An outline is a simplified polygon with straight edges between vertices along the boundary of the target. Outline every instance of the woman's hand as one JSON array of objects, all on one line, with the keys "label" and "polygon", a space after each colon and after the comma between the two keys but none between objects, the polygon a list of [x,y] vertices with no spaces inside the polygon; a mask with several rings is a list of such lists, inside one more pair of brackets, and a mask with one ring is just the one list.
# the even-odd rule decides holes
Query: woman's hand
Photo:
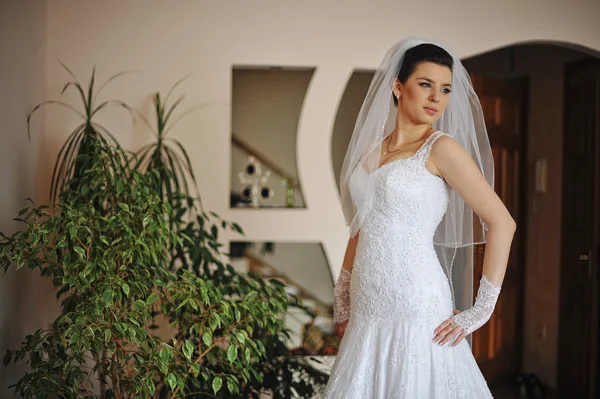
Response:
[{"label": "woman's hand", "polygon": [[341,323],[336,323],[335,326],[335,333],[341,340],[343,337],[348,324],[348,320],[345,321]]},{"label": "woman's hand", "polygon": [[[451,317],[440,324],[434,331],[434,335],[433,342],[442,345],[446,344],[449,340],[455,339],[452,345],[453,347],[459,344],[468,334],[459,326],[453,327],[453,318]],[[453,310],[454,315],[461,313],[457,308]]]}]

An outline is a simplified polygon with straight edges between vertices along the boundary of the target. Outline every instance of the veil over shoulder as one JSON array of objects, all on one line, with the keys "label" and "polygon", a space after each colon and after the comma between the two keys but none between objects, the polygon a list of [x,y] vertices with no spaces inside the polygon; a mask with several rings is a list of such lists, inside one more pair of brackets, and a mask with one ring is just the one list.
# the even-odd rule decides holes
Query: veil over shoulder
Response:
[{"label": "veil over shoulder", "polygon": [[[445,49],[453,57],[452,90],[449,105],[432,127],[449,135],[457,141],[472,158],[489,184],[494,187],[494,162],[480,102],[474,90],[468,73],[457,56],[445,45],[425,38],[407,37],[394,44],[387,52],[376,70],[358,116],[343,164],[340,177],[340,191],[344,215],[352,237],[358,232],[373,207],[375,188],[375,171],[379,168],[382,143],[392,129],[396,117],[392,99],[392,85],[400,70],[406,51],[420,44],[431,43]],[[471,246],[486,241],[487,226],[451,187],[448,187],[449,200],[448,208],[435,232],[434,241],[436,252],[450,283],[455,307],[463,310],[473,305],[473,261]]]}]

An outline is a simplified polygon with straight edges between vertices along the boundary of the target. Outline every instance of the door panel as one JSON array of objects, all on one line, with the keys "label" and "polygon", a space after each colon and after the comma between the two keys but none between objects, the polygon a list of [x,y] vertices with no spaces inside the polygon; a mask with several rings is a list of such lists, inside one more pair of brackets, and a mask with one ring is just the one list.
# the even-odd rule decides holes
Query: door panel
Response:
[{"label": "door panel", "polygon": [[[494,313],[488,322],[473,334],[473,352],[485,378],[490,382],[504,379],[510,375],[520,370],[522,357],[522,326],[524,278],[524,260],[525,204],[526,164],[525,160],[527,100],[528,79],[519,79],[506,81],[493,79],[475,74],[470,74],[474,87],[481,101],[494,158],[495,174],[495,190],[504,203],[519,226],[514,238],[501,294]],[[475,246],[474,294],[476,294],[482,273],[485,245]]]},{"label": "door panel", "polygon": [[597,271],[599,179],[598,158],[598,149],[600,101],[600,64],[597,59],[568,65],[565,71],[563,163],[562,242],[561,253],[558,377],[559,397],[590,399],[597,397],[598,305],[598,286]]}]

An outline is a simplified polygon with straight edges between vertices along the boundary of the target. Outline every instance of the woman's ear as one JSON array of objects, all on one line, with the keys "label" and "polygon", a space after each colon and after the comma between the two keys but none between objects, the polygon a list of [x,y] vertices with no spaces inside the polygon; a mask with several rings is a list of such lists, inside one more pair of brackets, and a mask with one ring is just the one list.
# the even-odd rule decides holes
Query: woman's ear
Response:
[{"label": "woman's ear", "polygon": [[394,95],[397,99],[399,99],[401,95],[401,86],[402,86],[398,78],[395,78],[393,84],[393,89],[392,91]]}]

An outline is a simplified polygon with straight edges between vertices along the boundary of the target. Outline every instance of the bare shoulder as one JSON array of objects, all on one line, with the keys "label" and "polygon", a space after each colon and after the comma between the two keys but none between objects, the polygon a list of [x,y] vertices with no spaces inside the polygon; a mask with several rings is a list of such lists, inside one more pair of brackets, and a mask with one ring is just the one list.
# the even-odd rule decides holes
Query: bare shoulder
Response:
[{"label": "bare shoulder", "polygon": [[452,137],[446,134],[442,134],[434,140],[431,146],[430,154],[426,162],[426,168],[433,174],[443,178],[440,166],[446,162],[450,161],[458,156],[460,158],[462,154],[468,156],[460,144]]},{"label": "bare shoulder", "polygon": [[432,145],[431,151],[432,155],[436,155],[433,153],[438,153],[450,150],[463,150],[461,145],[451,136],[443,132],[434,142]]}]

